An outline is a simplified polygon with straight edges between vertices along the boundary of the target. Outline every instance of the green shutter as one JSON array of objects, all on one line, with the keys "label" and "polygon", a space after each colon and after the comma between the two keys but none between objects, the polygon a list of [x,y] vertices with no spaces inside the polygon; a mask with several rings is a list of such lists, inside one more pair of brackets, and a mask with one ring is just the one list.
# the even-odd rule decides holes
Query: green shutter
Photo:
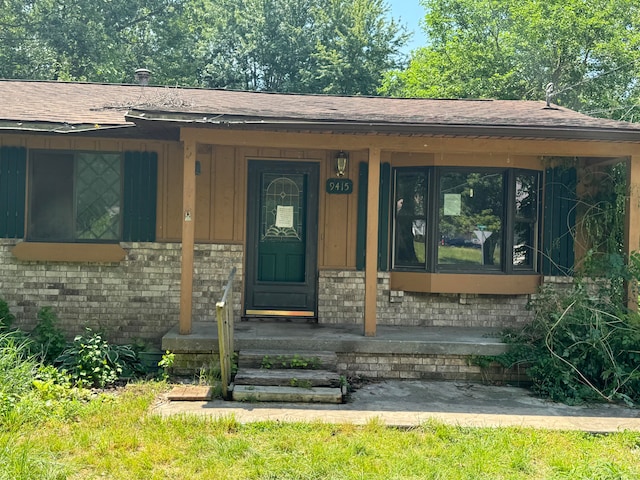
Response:
[{"label": "green shutter", "polygon": [[390,214],[391,174],[391,167],[390,163],[381,163],[379,199],[379,225],[378,248],[378,271],[389,271],[389,232],[391,231],[389,221]]},{"label": "green shutter", "polygon": [[25,211],[26,175],[26,148],[22,147],[0,147],[0,238],[23,238],[24,234]]},{"label": "green shutter", "polygon": [[356,254],[356,269],[362,271],[365,267],[366,227],[367,209],[368,181],[368,164],[365,162],[360,162],[359,166],[358,185],[358,197],[357,220]]},{"label": "green shutter", "polygon": [[544,212],[542,271],[544,275],[572,275],[574,264],[574,238],[576,214],[576,192],[577,176],[575,168],[556,167],[547,169],[545,173]]},{"label": "green shutter", "polygon": [[155,241],[156,222],[157,174],[157,152],[125,152],[124,173],[123,240],[146,242]]},{"label": "green shutter", "polygon": [[[378,261],[378,269],[386,272],[389,268],[388,264],[389,236],[389,227],[391,180],[391,167],[389,163],[383,163],[380,167],[379,214]],[[356,238],[356,266],[357,270],[364,270],[365,264],[367,213],[368,177],[368,164],[364,162],[360,162],[359,166],[358,187],[357,237]]]}]

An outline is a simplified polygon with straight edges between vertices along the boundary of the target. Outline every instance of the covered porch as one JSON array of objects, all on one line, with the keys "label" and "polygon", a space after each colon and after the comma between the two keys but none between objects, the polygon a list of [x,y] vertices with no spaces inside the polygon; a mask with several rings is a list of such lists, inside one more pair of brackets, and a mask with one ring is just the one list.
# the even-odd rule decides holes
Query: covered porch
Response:
[{"label": "covered porch", "polygon": [[[373,379],[431,379],[500,382],[517,382],[526,381],[524,371],[506,370],[490,361],[490,357],[503,354],[509,346],[501,341],[498,328],[378,326],[376,337],[363,337],[361,325],[307,323],[303,321],[247,321],[234,324],[234,342],[236,351],[291,352],[302,356],[316,352],[334,352],[338,358],[338,371],[345,376]],[[180,334],[178,325],[163,337],[162,348],[176,353],[176,369],[185,373],[196,371],[216,361],[219,347],[217,325],[213,322],[193,322],[191,334]]]},{"label": "covered porch", "polygon": [[[397,328],[390,325],[402,319],[408,340],[431,338],[436,327],[447,323],[439,317],[430,324],[423,318],[412,329],[411,314],[427,315],[426,311],[439,302],[437,295],[458,295],[452,301],[473,312],[473,320],[465,321],[463,312],[445,306],[432,317],[449,314],[451,318],[460,318],[461,327],[449,330],[453,338],[473,331],[473,327],[492,324],[490,317],[500,316],[503,305],[492,311],[480,312],[476,304],[490,298],[498,304],[503,298],[515,298],[516,305],[510,313],[513,318],[522,319],[522,304],[549,277],[560,274],[549,272],[534,261],[530,271],[513,268],[506,272],[477,270],[456,272],[434,268],[421,272],[389,266],[380,267],[380,257],[389,255],[391,236],[387,233],[394,224],[390,221],[389,178],[384,181],[380,177],[383,165],[402,168],[412,165],[453,165],[457,168],[473,168],[477,161],[485,168],[524,168],[539,172],[547,181],[562,185],[562,180],[553,180],[552,170],[543,162],[550,158],[571,159],[578,171],[576,188],[580,194],[582,175],[614,163],[625,163],[627,168],[625,251],[628,255],[637,249],[640,240],[640,221],[637,184],[640,177],[640,157],[637,144],[569,139],[526,140],[502,137],[483,140],[481,145],[487,152],[480,155],[478,140],[470,137],[450,139],[430,137],[427,145],[423,137],[402,138],[402,146],[395,137],[346,134],[329,136],[337,149],[352,152],[349,178],[364,178],[368,187],[359,192],[357,213],[349,209],[349,218],[363,224],[356,237],[355,227],[349,226],[345,235],[349,240],[341,250],[347,260],[344,265],[329,261],[325,250],[332,246],[333,219],[341,217],[342,204],[325,194],[319,207],[321,232],[318,236],[319,256],[325,253],[325,263],[318,263],[321,297],[323,285],[342,289],[344,278],[349,277],[349,293],[358,296],[344,303],[339,322],[347,316],[358,317],[357,325],[330,325],[321,320],[322,326],[337,336],[345,334],[355,335],[366,345],[365,337],[387,336]],[[176,331],[186,339],[199,336],[197,322],[203,317],[194,314],[194,249],[199,248],[194,229],[200,214],[196,212],[196,203],[202,192],[196,188],[198,163],[209,158],[227,162],[240,172],[235,177],[236,191],[224,200],[236,202],[235,211],[239,219],[233,228],[233,244],[244,250],[237,266],[241,273],[238,282],[239,310],[243,310],[246,299],[247,265],[244,257],[251,248],[246,235],[246,183],[248,158],[259,158],[272,160],[300,157],[321,158],[321,185],[332,173],[333,150],[326,150],[327,134],[313,133],[253,132],[249,138],[244,132],[227,131],[223,133],[210,128],[181,128],[184,155],[182,165],[183,221],[179,223],[182,251],[179,325],[165,337],[165,341]],[[585,247],[581,240],[565,232],[566,256],[570,264],[566,270],[577,268]],[[534,228],[545,231],[552,245],[560,234],[551,228],[551,222],[542,222]],[[317,314],[317,318],[333,317],[333,306],[329,300]],[[546,215],[557,207],[545,198],[539,209]],[[545,257],[539,262],[546,262],[549,254],[538,244],[535,250]],[[380,205],[387,209],[385,220],[380,222]],[[368,168],[358,171],[356,159]],[[629,305],[634,306],[635,295],[629,295]],[[575,204],[565,205],[568,211],[575,211]],[[383,189],[387,189],[384,203],[380,201]],[[438,154],[422,152],[427,146]],[[215,157],[217,149],[228,153]],[[351,351],[358,354],[356,341]]]}]

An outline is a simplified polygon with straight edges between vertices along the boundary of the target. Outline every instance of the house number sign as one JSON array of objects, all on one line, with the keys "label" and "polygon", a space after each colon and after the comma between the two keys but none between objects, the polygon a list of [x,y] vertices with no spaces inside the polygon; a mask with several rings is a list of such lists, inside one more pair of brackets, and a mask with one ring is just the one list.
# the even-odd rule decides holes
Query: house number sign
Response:
[{"label": "house number sign", "polygon": [[326,192],[329,194],[351,194],[353,191],[353,182],[351,179],[339,178],[329,178],[326,183]]}]

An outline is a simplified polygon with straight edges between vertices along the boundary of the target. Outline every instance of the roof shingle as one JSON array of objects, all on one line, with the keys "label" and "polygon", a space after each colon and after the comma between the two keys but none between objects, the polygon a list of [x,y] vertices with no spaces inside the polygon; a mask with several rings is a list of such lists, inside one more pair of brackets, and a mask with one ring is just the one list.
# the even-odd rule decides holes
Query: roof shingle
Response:
[{"label": "roof shingle", "polygon": [[544,101],[441,99],[404,99],[380,97],[347,97],[316,95],[282,94],[184,88],[153,87],[149,86],[6,80],[0,82],[0,120],[7,121],[71,124],[132,125],[124,118],[127,110],[163,112],[169,114],[247,117],[257,119],[284,120],[303,123],[316,121],[360,124],[464,126],[494,127],[569,128],[636,132],[640,133],[640,124],[595,118],[561,107],[547,108]]}]

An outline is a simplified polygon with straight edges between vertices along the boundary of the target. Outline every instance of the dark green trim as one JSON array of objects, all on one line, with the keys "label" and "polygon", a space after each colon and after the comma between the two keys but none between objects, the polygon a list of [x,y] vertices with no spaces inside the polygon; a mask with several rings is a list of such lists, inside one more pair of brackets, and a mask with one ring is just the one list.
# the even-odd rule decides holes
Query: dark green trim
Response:
[{"label": "dark green trim", "polygon": [[575,168],[556,167],[545,170],[544,213],[543,219],[544,223],[542,246],[542,274],[555,276],[562,275],[569,275],[573,272],[575,254],[574,249],[574,236],[576,213],[576,192],[577,176]]},{"label": "dark green trim", "polygon": [[124,170],[123,235],[123,241],[131,241],[150,242],[155,241],[157,188],[157,152],[125,152]]},{"label": "dark green trim", "polygon": [[390,163],[382,163],[380,167],[381,170],[380,175],[379,205],[379,224],[378,247],[378,271],[389,271],[389,246],[390,218],[391,186],[391,167]]},{"label": "dark green trim", "polygon": [[25,211],[26,179],[26,148],[22,147],[0,147],[0,238],[24,238]]},{"label": "dark green trim", "polygon": [[356,268],[361,271],[365,269],[366,232],[367,224],[367,206],[368,184],[368,164],[365,162],[360,162],[359,166],[358,183],[358,196],[357,219],[356,255]]}]

